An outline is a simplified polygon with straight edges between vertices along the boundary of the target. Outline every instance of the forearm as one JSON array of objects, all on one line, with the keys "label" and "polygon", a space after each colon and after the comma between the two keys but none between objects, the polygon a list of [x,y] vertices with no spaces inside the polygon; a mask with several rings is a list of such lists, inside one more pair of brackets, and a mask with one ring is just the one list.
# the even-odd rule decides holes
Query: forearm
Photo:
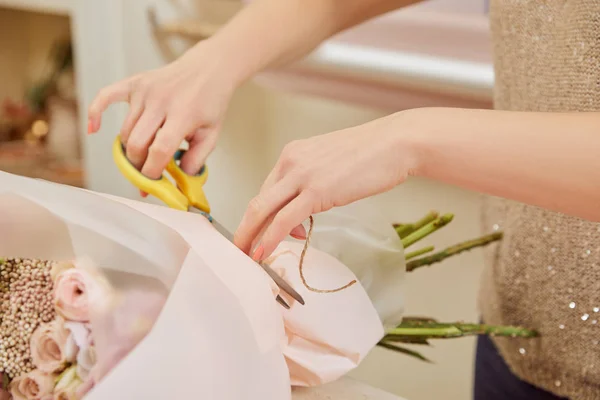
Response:
[{"label": "forearm", "polygon": [[[411,139],[415,150],[415,174],[488,194],[511,199],[595,221],[600,221],[600,113],[545,113],[439,109],[433,118],[417,109],[415,115],[423,114],[427,129]],[[442,125],[435,121],[445,121]]]},{"label": "forearm", "polygon": [[218,48],[224,62],[235,65],[236,80],[243,81],[265,69],[291,62],[304,56],[329,37],[345,29],[392,10],[421,1],[422,0],[255,0],[248,5],[210,40]]}]

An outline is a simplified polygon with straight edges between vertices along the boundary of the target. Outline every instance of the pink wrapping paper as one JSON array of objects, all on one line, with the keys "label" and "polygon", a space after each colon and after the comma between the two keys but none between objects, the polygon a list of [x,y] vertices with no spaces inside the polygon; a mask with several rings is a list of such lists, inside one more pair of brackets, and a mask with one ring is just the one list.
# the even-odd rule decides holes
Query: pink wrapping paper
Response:
[{"label": "pink wrapping paper", "polygon": [[[341,292],[327,294],[311,292],[301,283],[298,269],[299,243],[283,243],[270,264],[304,296],[307,305],[293,304],[288,312],[274,301],[277,290],[264,271],[218,233],[204,217],[172,210],[166,208],[0,173],[0,255],[61,260],[84,257],[100,267],[113,284],[124,290],[150,280],[157,282],[169,292],[164,308],[149,333],[93,390],[85,399],[181,398],[282,400],[291,398],[291,385],[311,386],[335,380],[357,366],[364,357],[384,334],[378,314],[359,283]],[[324,253],[311,249],[306,258],[304,270],[308,283],[314,287],[328,289],[342,286],[356,277],[342,263]]]}]

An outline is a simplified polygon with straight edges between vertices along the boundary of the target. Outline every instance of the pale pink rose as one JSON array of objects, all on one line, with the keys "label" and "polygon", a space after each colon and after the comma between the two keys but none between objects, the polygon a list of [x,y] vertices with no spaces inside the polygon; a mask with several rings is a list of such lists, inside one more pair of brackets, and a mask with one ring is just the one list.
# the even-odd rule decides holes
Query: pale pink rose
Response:
[{"label": "pale pink rose", "polygon": [[82,382],[77,375],[75,366],[72,366],[64,372],[64,373],[54,389],[54,395],[53,400],[78,400],[77,389],[81,386]]},{"label": "pale pink rose", "polygon": [[54,302],[56,311],[66,319],[71,321],[84,322],[89,321],[88,302],[88,286],[94,283],[87,272],[78,268],[65,269],[56,279],[54,290]]},{"label": "pale pink rose", "polygon": [[60,317],[51,322],[40,325],[32,335],[30,345],[32,361],[37,368],[42,371],[47,373],[51,373],[59,371],[63,369],[67,362],[67,347],[69,335],[69,331],[64,326],[64,322]]},{"label": "pale pink rose", "polygon": [[13,400],[37,400],[45,397],[51,394],[54,388],[55,375],[50,375],[38,370],[34,370],[30,372],[13,379],[10,385],[10,391],[13,397]]},{"label": "pale pink rose", "polygon": [[54,283],[57,279],[60,274],[69,269],[75,268],[75,267],[74,263],[70,262],[61,262],[53,264],[53,265],[50,272],[51,278]]}]

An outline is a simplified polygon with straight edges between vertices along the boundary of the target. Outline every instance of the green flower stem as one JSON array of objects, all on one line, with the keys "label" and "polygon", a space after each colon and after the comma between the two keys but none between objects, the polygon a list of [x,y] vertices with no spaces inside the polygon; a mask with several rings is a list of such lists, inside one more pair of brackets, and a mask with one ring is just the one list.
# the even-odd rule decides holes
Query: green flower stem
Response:
[{"label": "green flower stem", "polygon": [[529,338],[538,336],[537,332],[526,328],[511,326],[497,326],[481,324],[457,323],[411,322],[405,325],[404,323],[391,330],[384,336],[383,341],[398,342],[414,342],[415,339],[425,340],[439,338],[452,338],[476,335],[481,335],[504,336]]},{"label": "green flower stem", "polygon": [[399,346],[394,343],[389,343],[384,341],[378,342],[378,346],[410,356],[418,359],[423,361],[431,363],[431,361],[418,352],[408,348]]},{"label": "green flower stem", "polygon": [[410,234],[426,225],[439,217],[439,213],[436,211],[431,211],[418,221],[414,223],[410,224],[394,224],[394,228],[401,239],[403,239]]},{"label": "green flower stem", "polygon": [[419,267],[428,266],[442,261],[450,257],[471,249],[485,246],[491,243],[502,239],[504,233],[500,232],[496,232],[485,236],[458,244],[436,253],[428,256],[413,260],[407,263],[406,268],[408,272],[413,271]]},{"label": "green flower stem", "polygon": [[411,259],[430,252],[434,251],[435,247],[433,246],[429,246],[424,248],[408,253],[405,254],[405,260],[407,261]]},{"label": "green flower stem", "polygon": [[458,337],[463,335],[462,331],[455,326],[442,324],[431,324],[431,326],[427,326],[423,324],[425,326],[419,327],[415,326],[407,327],[400,327],[394,328],[387,332],[384,338],[386,340],[393,340],[394,337],[399,338],[408,338],[412,336],[416,337],[431,338],[441,337],[440,338]]},{"label": "green flower stem", "polygon": [[445,214],[415,231],[410,234],[403,239],[402,238],[402,243],[405,249],[434,232],[438,230],[446,225],[451,222],[454,216],[453,214]]}]

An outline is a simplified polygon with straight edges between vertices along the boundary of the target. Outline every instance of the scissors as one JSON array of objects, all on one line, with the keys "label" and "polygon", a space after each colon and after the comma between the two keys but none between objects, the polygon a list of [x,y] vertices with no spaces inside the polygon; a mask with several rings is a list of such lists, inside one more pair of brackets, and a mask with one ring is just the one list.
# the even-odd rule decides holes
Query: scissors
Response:
[{"label": "scissors", "polygon": [[[145,176],[127,159],[124,147],[118,135],[113,143],[113,158],[121,173],[137,188],[159,199],[171,208],[183,211],[198,213],[206,217],[220,234],[233,243],[233,235],[213,218],[210,214],[210,207],[204,192],[203,188],[208,176],[206,165],[202,167],[198,174],[192,176],[183,171],[178,164],[186,150],[179,150],[170,161],[165,169],[177,184],[172,183],[164,174],[158,179],[152,179]],[[282,278],[267,265],[263,263],[258,263],[283,292],[288,294],[302,305],[305,305],[304,299]],[[279,294],[276,299],[284,308],[289,309],[289,305]]]}]

